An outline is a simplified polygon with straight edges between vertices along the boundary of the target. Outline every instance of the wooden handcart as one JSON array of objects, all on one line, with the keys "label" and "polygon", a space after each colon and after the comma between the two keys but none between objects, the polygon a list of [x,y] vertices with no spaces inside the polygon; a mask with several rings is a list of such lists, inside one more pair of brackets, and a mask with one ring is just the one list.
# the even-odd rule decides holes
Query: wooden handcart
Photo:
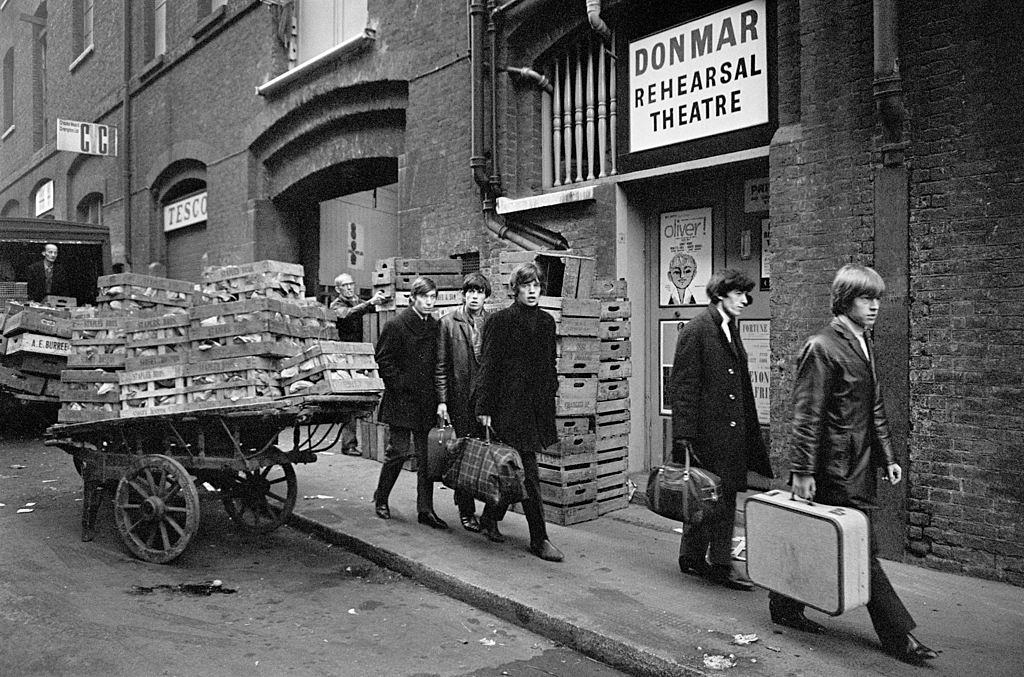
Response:
[{"label": "wooden handcart", "polygon": [[[316,453],[333,447],[340,437],[342,425],[372,412],[379,401],[378,393],[295,396],[234,406],[55,425],[47,428],[45,445],[60,447],[72,455],[84,484],[83,540],[90,540],[105,487],[114,490],[114,518],[122,540],[135,556],[152,563],[167,563],[183,553],[199,526],[201,491],[220,498],[229,516],[242,530],[257,534],[269,533],[289,520],[298,495],[294,464],[316,462]],[[293,448],[283,452],[278,445],[280,433],[292,429]]]}]

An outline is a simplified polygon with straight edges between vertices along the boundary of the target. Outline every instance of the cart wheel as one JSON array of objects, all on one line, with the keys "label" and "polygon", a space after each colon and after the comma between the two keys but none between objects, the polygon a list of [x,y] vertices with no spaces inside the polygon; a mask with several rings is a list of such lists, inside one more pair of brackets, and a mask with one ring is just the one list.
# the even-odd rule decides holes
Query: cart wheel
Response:
[{"label": "cart wheel", "polygon": [[297,494],[296,474],[291,463],[283,462],[263,467],[255,471],[246,470],[235,473],[225,473],[221,486],[223,504],[230,517],[245,531],[258,534],[269,533],[288,521],[295,505]]},{"label": "cart wheel", "polygon": [[115,520],[122,539],[133,554],[148,562],[165,563],[174,559],[184,551],[199,526],[199,496],[191,478],[180,463],[167,456],[154,454],[141,457],[125,473],[117,487],[114,506]]}]

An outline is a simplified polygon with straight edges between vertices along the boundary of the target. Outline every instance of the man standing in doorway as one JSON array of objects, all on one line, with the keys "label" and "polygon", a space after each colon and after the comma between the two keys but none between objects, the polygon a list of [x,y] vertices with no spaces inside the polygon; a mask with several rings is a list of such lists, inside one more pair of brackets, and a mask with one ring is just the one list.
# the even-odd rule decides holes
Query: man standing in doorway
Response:
[{"label": "man standing in doorway", "polygon": [[[363,341],[362,317],[383,303],[385,299],[383,291],[379,290],[368,300],[362,301],[355,292],[354,280],[349,273],[341,273],[334,280],[337,296],[331,303],[329,308],[337,314],[336,327],[340,341],[359,342]],[[351,456],[360,456],[355,427],[357,422],[353,419],[343,425],[341,433],[341,450],[343,454]]]},{"label": "man standing in doorway", "polygon": [[673,461],[682,464],[689,453],[693,464],[711,471],[721,477],[721,497],[716,510],[697,524],[685,524],[679,550],[679,567],[685,573],[697,575],[727,588],[745,591],[753,590],[752,583],[733,569],[732,546],[737,492],[745,491],[748,469],[770,478],[773,474],[759,427],[747,362],[736,319],[750,302],[754,282],[740,271],[728,269],[712,275],[706,288],[712,305],[680,329],[669,385],[672,408]]},{"label": "man standing in doorway", "polygon": [[[797,496],[823,504],[856,508],[869,516],[869,529],[874,523],[871,515],[876,508],[876,468],[884,469],[886,481],[896,484],[902,480],[902,470],[893,453],[883,399],[876,378],[871,331],[876,322],[885,285],[878,273],[869,267],[851,264],[841,267],[831,286],[832,322],[807,340],[800,354],[793,394],[794,410],[791,455],[792,489]],[[919,665],[938,654],[916,640],[910,632],[916,624],[892,587],[877,558],[877,540],[872,527],[871,538],[869,615],[884,650],[905,662]],[[770,612],[773,622],[807,632],[821,632],[824,627],[804,616],[804,604],[774,592],[770,596]]]},{"label": "man standing in doorway", "polygon": [[66,277],[63,267],[57,263],[58,248],[55,244],[49,243],[44,246],[42,254],[44,260],[31,264],[27,269],[27,289],[29,300],[41,303],[46,296],[53,295],[61,296],[66,295],[67,288]]}]

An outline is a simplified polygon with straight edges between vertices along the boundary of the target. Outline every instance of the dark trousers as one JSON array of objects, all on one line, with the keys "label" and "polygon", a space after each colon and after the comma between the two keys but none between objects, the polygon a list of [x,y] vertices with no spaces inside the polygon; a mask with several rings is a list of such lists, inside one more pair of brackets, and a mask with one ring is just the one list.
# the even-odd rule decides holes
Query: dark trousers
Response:
[{"label": "dark trousers", "polygon": [[723,567],[731,567],[732,557],[731,553],[736,509],[736,490],[723,490],[718,505],[713,513],[696,525],[684,524],[678,557],[683,560],[703,562],[706,555],[712,566]]},{"label": "dark trousers", "polygon": [[[547,539],[546,526],[544,518],[536,453],[532,450],[517,449],[523,463],[527,497],[522,503],[524,514],[528,523],[531,545],[539,545]],[[487,505],[484,509],[482,515],[484,522],[497,522],[503,519],[509,505]]]},{"label": "dark trousers", "polygon": [[[453,493],[454,504],[457,506],[460,516],[470,516],[475,514],[475,501],[471,493],[456,488]],[[482,438],[484,435],[481,425],[477,424],[475,418],[472,418],[473,424],[467,428],[466,424],[460,425],[456,422],[460,419],[454,419],[453,424],[455,431],[457,437],[475,437]]]},{"label": "dark trousers", "polygon": [[[902,647],[908,633],[916,627],[915,622],[889,581],[877,558],[877,542],[870,513],[868,513],[870,536],[870,598],[867,607],[873,626],[883,646],[891,646]],[[805,605],[784,595],[772,592],[769,597],[770,608],[773,614],[803,613]]]},{"label": "dark trousers", "polygon": [[376,503],[386,503],[392,489],[400,474],[405,461],[414,456],[417,460],[417,513],[433,513],[433,483],[428,476],[427,452],[429,431],[422,431],[392,426],[390,430],[390,441],[385,450],[385,460],[380,473],[377,489],[373,495]]}]

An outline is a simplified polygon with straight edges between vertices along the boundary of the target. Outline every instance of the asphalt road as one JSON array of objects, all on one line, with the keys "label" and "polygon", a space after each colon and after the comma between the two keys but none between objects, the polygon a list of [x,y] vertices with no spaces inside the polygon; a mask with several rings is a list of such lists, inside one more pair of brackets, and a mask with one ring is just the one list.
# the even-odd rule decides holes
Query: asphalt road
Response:
[{"label": "asphalt road", "polygon": [[[439,675],[604,677],[623,674],[469,606],[443,596],[353,554],[286,527],[258,540],[236,531],[219,502],[202,502],[200,529],[182,556],[169,565],[144,563],[130,555],[117,534],[108,494],[100,513],[94,542],[80,542],[81,483],[66,452],[43,446],[38,437],[15,437],[8,424],[0,435],[0,675],[12,677],[48,676],[250,675]],[[207,596],[203,584],[216,580],[222,584]]]}]

